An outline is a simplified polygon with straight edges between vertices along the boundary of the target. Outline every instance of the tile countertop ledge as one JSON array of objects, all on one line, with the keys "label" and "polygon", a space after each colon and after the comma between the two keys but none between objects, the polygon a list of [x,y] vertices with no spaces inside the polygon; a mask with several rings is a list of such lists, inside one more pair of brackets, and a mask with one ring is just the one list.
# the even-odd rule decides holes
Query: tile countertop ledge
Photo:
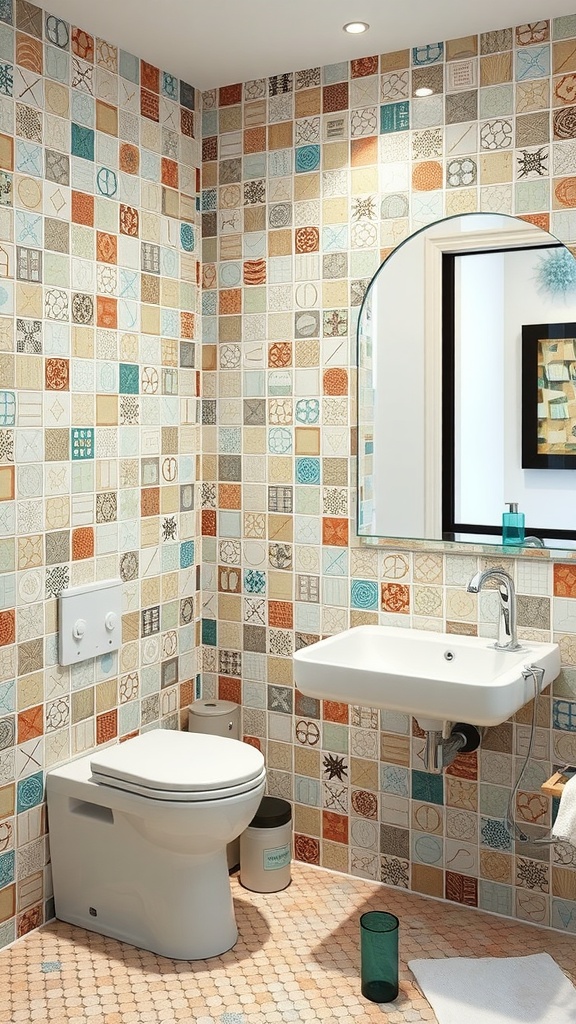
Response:
[{"label": "tile countertop ledge", "polygon": [[[295,862],[292,884],[282,892],[263,895],[243,890],[236,875],[232,881],[240,937],[234,949],[209,961],[175,962],[55,920],[0,951],[0,977],[5,979],[0,996],[0,1024],[18,1024],[38,1020],[63,1024],[166,1024],[173,1021],[189,1024],[282,1024],[286,1022],[374,1020],[395,1024],[437,1020],[417,988],[405,962],[415,957],[486,956],[515,956],[547,951],[574,982],[576,974],[576,935],[534,926]],[[370,909],[386,909],[400,917],[401,991],[395,1003],[378,1005],[361,998],[359,972],[359,914]]]}]

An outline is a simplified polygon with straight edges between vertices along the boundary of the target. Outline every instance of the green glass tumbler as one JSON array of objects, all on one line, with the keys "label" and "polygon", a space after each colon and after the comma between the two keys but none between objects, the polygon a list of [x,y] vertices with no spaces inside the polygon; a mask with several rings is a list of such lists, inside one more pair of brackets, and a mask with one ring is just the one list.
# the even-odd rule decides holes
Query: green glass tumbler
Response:
[{"label": "green glass tumbler", "polygon": [[369,1000],[380,1003],[393,1001],[398,995],[399,954],[398,949],[398,939],[399,921],[397,917],[389,913],[380,911],[371,911],[361,915],[360,920],[361,986],[362,995]]}]

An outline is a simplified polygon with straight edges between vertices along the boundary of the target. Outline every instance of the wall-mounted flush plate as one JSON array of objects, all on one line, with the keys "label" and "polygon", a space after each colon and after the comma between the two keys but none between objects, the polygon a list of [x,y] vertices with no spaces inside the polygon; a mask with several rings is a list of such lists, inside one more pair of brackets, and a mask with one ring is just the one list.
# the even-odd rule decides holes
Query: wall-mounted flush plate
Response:
[{"label": "wall-mounted flush plate", "polygon": [[64,665],[76,663],[112,652],[119,649],[121,641],[122,585],[121,580],[110,580],[90,584],[63,591],[59,598],[59,664]]}]

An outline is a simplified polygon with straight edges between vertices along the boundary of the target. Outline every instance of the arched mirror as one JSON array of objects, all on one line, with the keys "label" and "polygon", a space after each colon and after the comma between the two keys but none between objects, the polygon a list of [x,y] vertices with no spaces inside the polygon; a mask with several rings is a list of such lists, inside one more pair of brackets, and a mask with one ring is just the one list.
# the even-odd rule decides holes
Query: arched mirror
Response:
[{"label": "arched mirror", "polygon": [[[438,221],[406,239],[381,265],[366,293],[358,321],[358,532],[359,536],[502,545],[502,517],[508,503],[516,503],[524,518],[524,545],[563,548],[576,547],[576,385],[576,259],[556,238],[529,222],[505,215],[471,214]],[[518,555],[519,542],[501,550]]]}]

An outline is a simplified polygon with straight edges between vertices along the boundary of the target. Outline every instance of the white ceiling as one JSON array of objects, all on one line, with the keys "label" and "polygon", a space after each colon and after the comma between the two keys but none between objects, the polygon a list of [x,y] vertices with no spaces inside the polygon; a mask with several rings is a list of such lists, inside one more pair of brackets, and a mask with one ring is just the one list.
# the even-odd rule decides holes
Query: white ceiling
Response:
[{"label": "white ceiling", "polygon": [[[383,0],[46,0],[47,10],[203,89],[393,50],[574,13],[576,0],[481,0],[394,0],[394,5]],[[342,32],[342,24],[356,19],[368,22],[372,28],[362,36],[352,36]]]}]

